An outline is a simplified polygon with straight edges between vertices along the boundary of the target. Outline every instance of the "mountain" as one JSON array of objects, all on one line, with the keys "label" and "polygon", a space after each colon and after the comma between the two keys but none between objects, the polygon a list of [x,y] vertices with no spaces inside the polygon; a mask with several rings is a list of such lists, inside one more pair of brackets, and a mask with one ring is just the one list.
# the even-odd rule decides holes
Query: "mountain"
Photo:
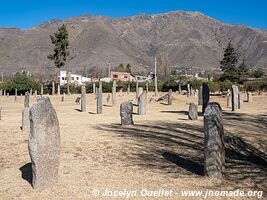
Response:
[{"label": "mountain", "polygon": [[251,67],[267,67],[267,31],[256,29],[242,25],[232,25],[226,24],[197,12],[175,11],[163,14],[148,15],[142,14],[130,17],[112,19],[107,17],[87,15],[83,16],[70,18],[65,20],[52,20],[28,29],[6,28],[0,28],[0,71],[10,74],[22,69],[30,71],[35,74],[41,73],[44,74],[55,73],[55,68],[52,62],[47,59],[47,55],[53,51],[49,35],[56,31],[58,26],[64,23],[67,25],[70,34],[71,56],[66,67],[74,72],[88,72],[91,68],[107,72],[107,63],[111,60],[111,65],[115,66],[121,63],[131,63],[133,71],[143,71],[150,70],[153,65],[155,55],[160,56],[164,55],[165,60],[169,67],[182,66],[203,69],[219,69],[219,62],[222,58],[224,49],[229,41],[231,40],[238,53],[239,60],[245,59]]}]

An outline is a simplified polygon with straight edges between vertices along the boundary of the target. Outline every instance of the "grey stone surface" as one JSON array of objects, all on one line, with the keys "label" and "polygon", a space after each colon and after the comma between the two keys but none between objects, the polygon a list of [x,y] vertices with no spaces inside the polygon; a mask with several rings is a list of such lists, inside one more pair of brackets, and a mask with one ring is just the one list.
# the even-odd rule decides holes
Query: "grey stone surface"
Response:
[{"label": "grey stone surface", "polygon": [[221,106],[217,103],[209,103],[206,109],[205,108],[204,119],[204,172],[206,176],[213,177],[222,177],[225,170],[225,153],[224,132]]},{"label": "grey stone surface", "polygon": [[190,84],[187,84],[187,97],[191,96],[191,89]]},{"label": "grey stone surface", "polygon": [[190,103],[189,108],[188,114],[188,118],[191,120],[197,120],[198,118],[198,109],[197,105],[193,104],[195,103]]},{"label": "grey stone surface", "polygon": [[179,89],[178,87],[179,94],[182,94],[182,91],[181,84],[179,84]]},{"label": "grey stone surface", "polygon": [[56,82],[52,81],[52,95],[55,95],[55,83]]},{"label": "grey stone surface", "polygon": [[227,94],[226,99],[227,103],[227,107],[231,107],[231,95],[229,94]]},{"label": "grey stone surface", "polygon": [[80,98],[81,102],[81,112],[86,112],[86,90],[85,86],[82,86],[81,91],[81,100]]},{"label": "grey stone surface", "polygon": [[144,91],[138,98],[138,115],[145,115],[146,113],[146,109],[147,97],[147,93]]},{"label": "grey stone surface", "polygon": [[41,84],[40,95],[43,95],[43,84]]},{"label": "grey stone surface", "polygon": [[168,94],[168,105],[172,105],[172,89],[169,89]]},{"label": "grey stone surface", "polygon": [[30,123],[29,114],[30,108],[27,107],[23,109],[22,112],[22,130],[25,131],[29,131],[30,129]]},{"label": "grey stone surface", "polygon": [[6,90],[4,90],[3,95],[6,96]]},{"label": "grey stone surface", "polygon": [[127,90],[127,94],[131,93],[130,92],[130,83],[128,83]]},{"label": "grey stone surface", "polygon": [[138,99],[139,95],[139,83],[140,82],[136,81],[136,99]]},{"label": "grey stone surface", "polygon": [[37,90],[35,90],[34,95],[36,99],[37,97]]},{"label": "grey stone surface", "polygon": [[236,111],[238,108],[238,92],[239,94],[238,87],[236,85],[232,85],[231,95],[232,99],[231,103],[232,101],[232,111]]},{"label": "grey stone surface", "polygon": [[238,93],[238,109],[242,109],[243,105],[243,94],[242,93]]},{"label": "grey stone surface", "polygon": [[138,87],[138,97],[144,92],[143,87]]},{"label": "grey stone surface", "polygon": [[112,105],[115,105],[116,101],[116,82],[114,79],[112,89]]},{"label": "grey stone surface", "polygon": [[32,181],[32,185],[34,189],[44,189],[53,185],[58,182],[58,175],[60,160],[60,130],[58,118],[56,113],[48,97],[37,97],[37,102],[30,109],[29,115],[30,121],[29,148],[29,152],[32,164],[32,174],[33,176]]},{"label": "grey stone surface", "polygon": [[200,86],[198,93],[198,105],[202,105],[203,98],[202,96],[203,92],[202,94],[203,90],[203,86]]},{"label": "grey stone surface", "polygon": [[3,96],[3,90],[1,88],[0,92],[0,96]]},{"label": "grey stone surface", "polygon": [[102,94],[102,87],[101,87],[97,89],[97,114],[102,114],[103,110]]},{"label": "grey stone surface", "polygon": [[95,95],[96,91],[96,85],[94,81],[93,83],[93,92]]},{"label": "grey stone surface", "polygon": [[207,83],[203,83],[202,86],[202,114],[204,114],[205,110],[205,109],[207,106],[209,102],[210,95],[210,91]]},{"label": "grey stone surface", "polygon": [[133,119],[133,106],[132,102],[123,102],[122,104],[121,102],[120,109],[121,125],[123,126],[132,125],[134,124]]},{"label": "grey stone surface", "polygon": [[251,92],[247,92],[247,102],[253,102],[252,93]]},{"label": "grey stone surface", "polygon": [[57,94],[60,95],[61,93],[61,91],[60,84],[56,85],[58,86],[57,90]]},{"label": "grey stone surface", "polygon": [[30,107],[29,106],[30,96],[28,91],[27,93],[26,91],[24,99],[24,108]]},{"label": "grey stone surface", "polygon": [[109,93],[106,98],[107,103],[109,103],[111,98],[111,95]]},{"label": "grey stone surface", "polygon": [[15,89],[15,101],[17,101],[17,89]]}]

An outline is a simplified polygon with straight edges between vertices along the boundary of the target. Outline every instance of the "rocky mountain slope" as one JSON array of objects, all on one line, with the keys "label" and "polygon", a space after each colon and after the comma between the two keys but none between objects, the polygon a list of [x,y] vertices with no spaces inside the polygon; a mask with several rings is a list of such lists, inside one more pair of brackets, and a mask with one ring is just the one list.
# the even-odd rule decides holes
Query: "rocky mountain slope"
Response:
[{"label": "rocky mountain slope", "polygon": [[133,67],[133,71],[144,71],[148,70],[153,66],[154,56],[164,56],[168,66],[184,66],[203,69],[219,68],[219,62],[222,58],[224,48],[230,39],[237,50],[238,54],[240,60],[245,59],[251,67],[267,67],[267,31],[252,28],[242,25],[228,25],[197,12],[174,11],[165,14],[147,15],[143,14],[131,17],[113,19],[101,16],[93,16],[89,15],[70,18],[63,21],[57,20],[49,21],[29,29],[0,28],[0,71],[7,73],[14,73],[21,69],[29,70],[34,73],[54,73],[55,69],[52,62],[47,59],[47,55],[54,50],[49,37],[56,29],[59,25],[63,23],[67,24],[70,35],[71,53],[67,68],[75,72],[87,71],[92,68],[102,69],[104,73],[107,68],[107,63],[111,61],[111,65],[115,66],[121,63],[130,63]]}]

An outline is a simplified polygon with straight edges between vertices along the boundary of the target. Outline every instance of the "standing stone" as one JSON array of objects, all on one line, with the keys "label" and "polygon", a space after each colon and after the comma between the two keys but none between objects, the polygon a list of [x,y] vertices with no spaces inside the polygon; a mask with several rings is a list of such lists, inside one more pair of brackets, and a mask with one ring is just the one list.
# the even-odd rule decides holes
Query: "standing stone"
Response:
[{"label": "standing stone", "polygon": [[149,85],[147,81],[146,83],[146,91],[148,94],[149,90]]},{"label": "standing stone", "polygon": [[27,92],[25,93],[24,102],[24,108],[28,108],[29,106],[30,97],[29,92]]},{"label": "standing stone", "polygon": [[222,113],[221,106],[217,103],[212,103],[208,104],[204,114],[204,167],[204,171],[206,176],[215,177],[222,177],[225,169],[225,150],[224,135],[224,131],[222,117]]},{"label": "standing stone", "polygon": [[60,84],[58,84],[57,93],[59,96],[61,92]]},{"label": "standing stone", "polygon": [[56,82],[52,81],[52,95],[55,95],[55,83]]},{"label": "standing stone", "polygon": [[34,93],[35,97],[36,99],[37,97],[37,91],[36,89]]},{"label": "standing stone", "polygon": [[85,86],[82,86],[81,91],[81,112],[86,112],[86,90]]},{"label": "standing stone", "polygon": [[32,173],[33,177],[32,181],[32,185],[34,189],[44,189],[53,185],[58,182],[58,173],[60,161],[60,130],[58,118],[56,113],[48,97],[38,97],[36,102],[30,109],[30,124],[29,147],[29,153],[31,158],[32,166]]},{"label": "standing stone", "polygon": [[143,87],[139,87],[138,90],[138,97],[144,92]]},{"label": "standing stone", "polygon": [[6,90],[4,90],[4,96],[6,96]]},{"label": "standing stone", "polygon": [[97,93],[96,92],[96,85],[94,81],[93,83],[93,94]]},{"label": "standing stone", "polygon": [[27,107],[23,109],[22,112],[22,130],[25,131],[29,131],[30,129],[30,124],[29,113],[30,109],[31,108]]},{"label": "standing stone", "polygon": [[32,96],[32,89],[30,89],[30,96]]},{"label": "standing stone", "polygon": [[146,113],[146,108],[147,94],[148,93],[144,92],[138,97],[138,115],[145,115]]},{"label": "standing stone", "polygon": [[179,94],[182,94],[181,84],[179,84]]},{"label": "standing stone", "polygon": [[252,95],[252,93],[251,92],[247,92],[247,102],[253,102]]},{"label": "standing stone", "polygon": [[0,92],[0,96],[3,96],[3,90],[1,88]]},{"label": "standing stone", "polygon": [[136,99],[138,99],[139,95],[139,83],[140,82],[136,81]]},{"label": "standing stone", "polygon": [[205,109],[207,106],[209,102],[210,95],[210,91],[207,83],[203,83],[202,86],[202,114],[204,114],[205,110]]},{"label": "standing stone", "polygon": [[197,105],[193,104],[195,103],[190,103],[189,108],[188,114],[188,118],[191,120],[197,120],[198,118],[198,109]]},{"label": "standing stone", "polygon": [[123,126],[132,125],[134,124],[133,119],[133,106],[132,102],[123,102],[122,104],[121,102],[120,109],[121,125]]},{"label": "standing stone", "polygon": [[203,93],[203,86],[200,86],[198,93],[198,105],[202,105],[203,101],[202,103],[203,99],[202,95]]},{"label": "standing stone", "polygon": [[172,105],[172,89],[169,89],[168,94],[168,105]]},{"label": "standing stone", "polygon": [[65,96],[65,92],[64,92],[61,98],[61,102],[64,102]]},{"label": "standing stone", "polygon": [[231,107],[231,95],[229,94],[228,93],[226,99],[227,97],[227,106],[228,108]]},{"label": "standing stone", "polygon": [[15,89],[15,101],[17,101],[17,89]]},{"label": "standing stone", "polygon": [[103,109],[102,96],[102,88],[98,88],[97,91],[97,114],[102,114],[102,109],[103,111],[102,107]]},{"label": "standing stone", "polygon": [[187,84],[187,97],[189,97],[191,95],[190,84]]},{"label": "standing stone", "polygon": [[116,101],[116,80],[113,80],[112,93],[112,105],[115,105]]},{"label": "standing stone", "polygon": [[238,93],[238,87],[236,85],[232,85],[231,95],[232,97],[232,111],[236,111],[238,108],[238,95],[239,91]]},{"label": "standing stone", "polygon": [[43,84],[41,84],[40,95],[43,95]]},{"label": "standing stone", "polygon": [[128,95],[130,92],[130,83],[128,83],[127,92]]},{"label": "standing stone", "polygon": [[9,97],[9,93],[7,93],[7,97]]},{"label": "standing stone", "polygon": [[242,109],[243,105],[243,94],[242,93],[238,93],[238,109]]}]

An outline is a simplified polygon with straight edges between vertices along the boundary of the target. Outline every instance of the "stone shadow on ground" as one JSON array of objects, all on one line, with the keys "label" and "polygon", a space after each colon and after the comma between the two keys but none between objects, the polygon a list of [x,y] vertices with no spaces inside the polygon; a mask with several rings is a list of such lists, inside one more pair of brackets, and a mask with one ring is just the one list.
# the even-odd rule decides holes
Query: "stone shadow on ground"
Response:
[{"label": "stone shadow on ground", "polygon": [[[120,138],[124,139],[126,143],[123,155],[118,158],[124,162],[126,166],[138,166],[146,170],[159,170],[164,173],[168,173],[175,177],[203,176],[204,156],[204,138],[203,125],[189,120],[187,122],[183,121],[172,122],[160,121],[152,122],[148,120],[130,127],[122,127],[117,124],[106,125],[105,123],[94,128],[96,128]],[[252,189],[266,191],[267,167],[266,143],[262,144],[264,148],[259,149],[254,141],[251,142],[246,140],[246,134],[251,134],[251,127],[258,128],[257,133],[253,129],[253,134],[260,138],[266,137],[266,127],[258,125],[263,123],[260,119],[266,115],[250,116],[244,113],[232,114],[223,113],[223,118],[225,127],[225,140],[226,144],[225,155],[226,159],[225,184],[217,187],[223,186],[227,187],[231,181],[231,187],[238,189],[238,184],[242,184],[243,189]],[[238,135],[240,133],[232,133],[226,130],[234,127],[239,130],[240,126],[246,132]],[[249,186],[246,182],[250,182]],[[244,122],[241,125],[240,121]],[[248,130],[246,126],[249,126]]]},{"label": "stone shadow on ground", "polygon": [[32,164],[30,163],[28,163],[26,164],[21,167],[20,168],[21,173],[21,177],[25,180],[31,185],[32,185],[32,177],[33,179],[32,174]]}]

